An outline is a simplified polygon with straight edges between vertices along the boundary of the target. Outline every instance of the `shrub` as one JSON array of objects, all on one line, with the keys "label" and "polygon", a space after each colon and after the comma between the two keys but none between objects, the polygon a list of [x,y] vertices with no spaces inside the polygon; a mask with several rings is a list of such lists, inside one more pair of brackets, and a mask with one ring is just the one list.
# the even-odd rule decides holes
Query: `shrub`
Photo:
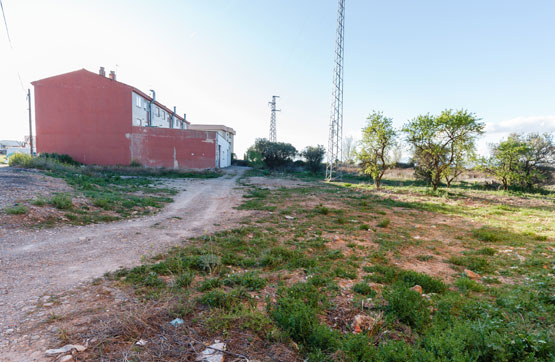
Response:
[{"label": "shrub", "polygon": [[228,286],[233,286],[238,285],[246,288],[252,291],[260,290],[265,287],[267,282],[266,279],[259,277],[256,273],[252,272],[247,272],[240,274],[233,274],[228,277],[224,280],[224,284]]},{"label": "shrub", "polygon": [[60,163],[64,164],[78,166],[76,165],[81,165],[81,163],[76,161],[70,156],[66,154],[48,153],[40,153],[39,158],[54,160]]},{"label": "shrub", "polygon": [[226,309],[230,309],[239,302],[240,299],[246,296],[244,290],[240,289],[235,289],[227,293],[219,289],[215,289],[201,296],[198,300],[203,304],[208,306]]},{"label": "shrub", "polygon": [[448,261],[453,264],[465,267],[473,271],[481,273],[487,273],[492,271],[492,267],[491,267],[486,259],[480,257],[474,256],[451,256]]},{"label": "shrub", "polygon": [[212,279],[207,279],[202,282],[198,287],[197,289],[202,292],[214,289],[219,287],[222,286],[222,280],[221,280],[217,278],[210,278]]},{"label": "shrub", "polygon": [[14,167],[31,167],[33,162],[33,157],[30,155],[21,153],[17,153],[12,155],[9,157],[9,166]]},{"label": "shrub", "polygon": [[194,278],[194,274],[191,272],[185,272],[178,275],[175,280],[175,286],[179,288],[185,288],[190,286]]},{"label": "shrub", "polygon": [[50,201],[50,204],[57,208],[57,209],[66,210],[71,209],[73,206],[72,199],[70,195],[62,193],[58,193],[60,194],[56,194]]},{"label": "shrub", "polygon": [[353,292],[367,296],[373,297],[377,294],[376,293],[368,284],[364,282],[362,282],[355,284],[352,288]]},{"label": "shrub", "polygon": [[395,319],[417,329],[422,329],[430,320],[430,316],[426,301],[418,292],[411,290],[405,285],[401,283],[397,283],[391,288],[384,290],[384,298],[388,303],[386,310],[388,317]]},{"label": "shrub", "polygon": [[485,290],[484,286],[483,286],[475,281],[466,277],[462,277],[457,280],[455,284],[460,291],[464,293],[466,293],[470,291],[481,292]]},{"label": "shrub", "polygon": [[385,228],[389,226],[390,222],[390,220],[389,218],[385,218],[381,220],[377,225],[377,227]]},{"label": "shrub", "polygon": [[482,241],[490,242],[494,242],[503,241],[503,236],[505,232],[497,228],[490,227],[486,226],[483,226],[483,227],[473,230],[473,233],[476,238]]},{"label": "shrub", "polygon": [[416,271],[404,270],[393,266],[375,265],[377,266],[364,267],[364,271],[369,272],[373,272],[374,274],[366,277],[371,280],[380,283],[391,284],[397,282],[401,282],[407,287],[412,287],[417,284],[420,285],[425,293],[442,293],[446,291],[447,287],[443,281],[437,278],[432,277],[426,274],[415,272]]},{"label": "shrub", "polygon": [[20,215],[25,214],[29,211],[28,210],[25,206],[21,205],[15,205],[17,206],[9,207],[5,208],[4,210],[6,214],[13,215]]}]

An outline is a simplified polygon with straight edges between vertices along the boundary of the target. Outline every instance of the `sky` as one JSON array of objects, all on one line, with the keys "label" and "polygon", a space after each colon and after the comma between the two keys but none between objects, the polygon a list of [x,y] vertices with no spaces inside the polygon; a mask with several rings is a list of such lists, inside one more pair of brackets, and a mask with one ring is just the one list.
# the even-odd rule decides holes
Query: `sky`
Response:
[{"label": "sky", "polygon": [[[331,103],[337,0],[183,0],[179,1],[103,0],[2,0],[11,41],[11,46],[3,22],[0,31],[0,139],[22,140],[28,133],[27,89],[32,81],[83,68],[97,73],[100,66],[116,71],[118,80],[144,90],[155,89],[158,100],[170,108],[174,106],[193,123],[224,124],[236,129],[235,150],[240,158],[256,138],[269,137],[271,95],[278,95],[277,140],[291,143],[300,150],[309,145],[327,145]],[[367,115],[374,110],[381,111],[399,127],[419,114],[437,114],[446,109],[468,109],[485,122],[487,133],[478,142],[478,150],[485,154],[489,143],[496,142],[512,132],[555,132],[555,1],[514,0],[402,1],[346,0],[344,99],[344,136],[359,137]]]}]

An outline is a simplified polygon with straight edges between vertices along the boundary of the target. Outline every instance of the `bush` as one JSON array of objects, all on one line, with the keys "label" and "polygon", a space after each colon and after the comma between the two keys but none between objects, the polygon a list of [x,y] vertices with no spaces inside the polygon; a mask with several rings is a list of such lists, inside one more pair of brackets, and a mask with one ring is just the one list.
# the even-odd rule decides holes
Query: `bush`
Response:
[{"label": "bush", "polygon": [[33,162],[33,157],[30,155],[21,153],[17,153],[12,155],[9,157],[9,166],[14,167],[31,167]]},{"label": "bush", "polygon": [[74,166],[81,165],[81,163],[76,161],[70,156],[66,154],[48,153],[40,153],[39,158],[54,160],[60,163],[65,164],[72,165]]},{"label": "bush", "polygon": [[190,272],[185,272],[178,275],[175,280],[175,286],[179,288],[185,288],[190,286],[194,278],[194,274]]},{"label": "bush", "polygon": [[228,286],[234,286],[236,285],[244,287],[252,291],[260,290],[265,287],[267,282],[266,279],[259,277],[256,273],[252,272],[247,272],[240,274],[233,274],[228,277],[224,280],[224,284]]},{"label": "bush", "polygon": [[391,288],[384,290],[384,298],[388,303],[386,310],[387,315],[390,317],[417,329],[422,329],[430,320],[430,315],[427,303],[423,297],[418,292],[411,290],[405,285],[401,283],[397,283]]},{"label": "bush", "polygon": [[368,284],[364,282],[362,282],[355,284],[352,288],[353,292],[367,296],[373,297],[377,294],[376,293]]},{"label": "bush", "polygon": [[444,293],[447,289],[447,287],[443,281],[437,278],[432,277],[426,274],[405,270],[392,266],[377,265],[370,267],[364,267],[364,271],[375,273],[366,278],[379,283],[392,284],[398,282],[402,283],[409,288],[417,284],[420,285],[425,293]]},{"label": "bush", "polygon": [[60,193],[60,194],[56,194],[50,201],[51,205],[52,205],[58,209],[63,210],[67,210],[72,208],[73,207],[71,195]]},{"label": "bush", "polygon": [[25,214],[29,211],[28,210],[25,206],[21,205],[15,205],[17,206],[9,207],[5,208],[4,210],[6,214],[13,215],[18,215]]},{"label": "bush", "polygon": [[384,218],[384,219],[380,221],[377,225],[377,227],[385,228],[389,226],[390,222],[390,219],[388,218]]}]

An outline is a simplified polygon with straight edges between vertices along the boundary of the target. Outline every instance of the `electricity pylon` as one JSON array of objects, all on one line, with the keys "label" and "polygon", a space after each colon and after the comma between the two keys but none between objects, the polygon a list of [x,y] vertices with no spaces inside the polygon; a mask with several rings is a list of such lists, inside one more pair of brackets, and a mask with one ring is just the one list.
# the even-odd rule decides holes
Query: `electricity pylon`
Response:
[{"label": "electricity pylon", "polygon": [[278,96],[272,96],[272,101],[268,103],[271,107],[271,113],[270,130],[269,141],[272,142],[277,142],[276,121],[276,112],[280,112],[282,110],[277,110],[276,107],[276,99],[280,97]]},{"label": "electricity pylon", "polygon": [[335,49],[335,58],[333,84],[332,100],[327,157],[326,180],[331,180],[342,176],[338,169],[339,162],[342,160],[342,142],[343,120],[343,81],[344,59],[344,35],[345,13],[345,0],[338,0],[338,10],[336,36]]}]

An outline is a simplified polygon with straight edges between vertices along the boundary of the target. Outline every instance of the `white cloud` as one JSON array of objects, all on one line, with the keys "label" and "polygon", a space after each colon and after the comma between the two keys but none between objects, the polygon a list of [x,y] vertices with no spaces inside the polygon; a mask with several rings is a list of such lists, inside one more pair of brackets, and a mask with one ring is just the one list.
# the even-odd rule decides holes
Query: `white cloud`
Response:
[{"label": "white cloud", "polygon": [[547,132],[555,132],[555,115],[548,115],[546,116],[530,116],[518,117],[494,123],[490,123],[486,125],[486,131],[488,135],[498,134],[521,133],[538,132],[542,133]]},{"label": "white cloud", "polygon": [[523,116],[497,122],[487,123],[485,129],[486,133],[484,135],[477,143],[477,149],[480,154],[484,155],[488,154],[490,149],[489,144],[496,143],[505,138],[512,133],[522,134],[534,132],[541,133],[555,133],[555,115],[546,115],[544,116]]}]

